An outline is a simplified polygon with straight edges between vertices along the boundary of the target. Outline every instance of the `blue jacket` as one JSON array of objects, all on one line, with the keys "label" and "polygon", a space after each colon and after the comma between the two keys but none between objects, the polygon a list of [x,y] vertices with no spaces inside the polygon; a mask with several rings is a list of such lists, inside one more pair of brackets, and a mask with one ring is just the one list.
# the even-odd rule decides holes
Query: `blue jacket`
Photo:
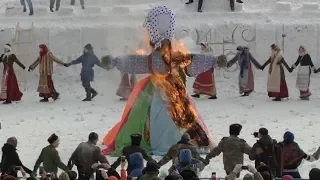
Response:
[{"label": "blue jacket", "polygon": [[138,177],[142,175],[142,171],[144,167],[143,158],[142,154],[139,152],[138,152],[131,154],[129,157],[129,162],[131,166],[132,170],[129,176],[134,177]]},{"label": "blue jacket", "polygon": [[196,175],[198,170],[199,172],[203,170],[205,166],[201,161],[192,157],[192,154],[190,150],[188,149],[181,149],[179,153],[179,162],[176,166],[176,169],[180,172],[181,172],[186,169],[194,171],[194,172]]},{"label": "blue jacket", "polygon": [[70,63],[73,64],[82,64],[81,77],[87,79],[85,80],[93,81],[94,77],[94,73],[93,69],[94,65],[101,67],[101,63],[99,59],[92,53],[85,53],[75,60]]}]

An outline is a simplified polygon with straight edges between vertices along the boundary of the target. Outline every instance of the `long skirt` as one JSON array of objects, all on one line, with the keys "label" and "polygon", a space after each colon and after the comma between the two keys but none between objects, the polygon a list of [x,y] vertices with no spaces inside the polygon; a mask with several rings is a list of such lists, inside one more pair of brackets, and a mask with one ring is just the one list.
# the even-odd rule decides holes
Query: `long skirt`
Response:
[{"label": "long skirt", "polygon": [[193,87],[194,88],[193,92],[197,94],[202,94],[210,96],[214,96],[216,95],[216,91],[215,82],[214,73],[213,69],[211,69],[207,71],[198,75],[194,82]]},{"label": "long skirt", "polygon": [[132,74],[130,78],[129,79],[129,75],[130,74],[127,73],[123,74],[120,84],[116,93],[116,95],[126,99],[128,99],[135,85],[137,80],[136,81],[136,76]]},{"label": "long skirt", "polygon": [[2,81],[0,99],[0,101],[20,101],[23,95],[24,94],[20,92],[16,76],[12,67],[7,66],[5,70],[4,75]]},{"label": "long skirt", "polygon": [[310,78],[311,70],[309,66],[299,66],[297,77],[296,83],[296,87],[299,89],[300,93],[300,99],[303,100],[308,100],[311,95],[311,93],[309,89],[310,82]]},{"label": "long skirt", "polygon": [[268,96],[270,97],[281,98],[285,98],[289,97],[288,90],[287,86],[286,81],[285,79],[282,79],[280,83],[280,92],[268,92]]},{"label": "long skirt", "polygon": [[240,94],[245,93],[249,93],[253,91],[254,89],[254,80],[252,68],[250,63],[248,69],[245,69],[243,73],[243,75],[242,77],[239,73],[239,92]]},{"label": "long skirt", "polygon": [[39,86],[38,90],[39,92],[39,97],[46,98],[56,98],[57,94],[56,90],[55,90],[53,82],[52,77],[51,75],[47,75],[46,78],[47,78],[46,81],[47,84],[46,85],[42,84],[42,88],[44,86],[46,86],[45,91],[41,91]]}]

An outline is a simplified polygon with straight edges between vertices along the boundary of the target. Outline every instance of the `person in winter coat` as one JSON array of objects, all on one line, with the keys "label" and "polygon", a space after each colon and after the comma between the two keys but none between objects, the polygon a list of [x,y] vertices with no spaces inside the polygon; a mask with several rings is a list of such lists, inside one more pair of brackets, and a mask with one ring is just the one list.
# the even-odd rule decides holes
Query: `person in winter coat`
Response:
[{"label": "person in winter coat", "polygon": [[290,175],[294,178],[301,178],[298,168],[300,165],[303,159],[305,159],[309,161],[311,161],[311,156],[307,155],[299,146],[294,140],[294,135],[291,131],[286,131],[283,137],[284,141],[280,143],[281,149],[282,147],[283,166],[280,168],[284,170],[283,171],[282,175]]},{"label": "person in winter coat", "polygon": [[17,144],[17,140],[15,137],[11,137],[7,139],[7,141],[2,148],[2,156],[0,169],[2,174],[6,174],[14,177],[17,178],[17,170],[14,168],[20,166],[26,172],[31,175],[32,171],[23,165],[16,150]]},{"label": "person in winter coat", "polygon": [[105,156],[102,155],[101,152],[100,148],[96,145],[99,139],[98,134],[92,131],[89,135],[88,140],[87,142],[83,142],[78,145],[78,146],[72,154],[68,162],[68,169],[72,169],[73,165],[76,165],[79,175],[79,179],[89,179],[92,175],[95,171],[91,168],[93,164],[100,162],[100,163],[105,164],[103,163],[109,164],[109,163]]},{"label": "person in winter coat", "polygon": [[142,173],[143,175],[138,178],[138,180],[160,180],[162,179],[158,177],[159,173],[159,168],[158,164],[154,161],[149,161],[146,166],[143,170]]},{"label": "person in winter coat", "polygon": [[184,133],[182,136],[180,141],[176,144],[170,147],[170,148],[166,155],[158,162],[158,164],[160,167],[164,165],[171,160],[172,160],[174,166],[175,164],[175,160],[178,158],[180,150],[184,149],[188,149],[191,151],[192,155],[192,157],[197,159],[206,164],[208,162],[200,156],[197,150],[197,147],[190,142],[191,140],[191,138],[189,134],[188,133]]},{"label": "person in winter coat", "polygon": [[142,175],[142,171],[144,167],[143,158],[142,154],[138,152],[134,153],[129,156],[130,164],[132,169],[129,175],[131,177],[138,177]]},{"label": "person in winter coat", "polygon": [[40,164],[43,163],[44,171],[48,173],[51,173],[55,175],[55,177],[59,177],[57,176],[58,168],[59,168],[65,171],[69,171],[68,167],[62,162],[59,155],[57,150],[56,149],[59,145],[59,138],[56,134],[52,134],[48,139],[48,141],[50,144],[42,149],[41,153],[36,162],[34,168],[33,172],[33,176],[35,176],[38,168],[39,168]]},{"label": "person in winter coat", "polygon": [[198,176],[199,175],[198,173],[202,171],[205,167],[205,164],[197,159],[193,158],[192,159],[192,154],[190,150],[188,149],[181,149],[179,155],[179,162],[176,166],[176,169],[180,172],[181,172],[186,169],[191,170]]},{"label": "person in winter coat", "polygon": [[84,101],[91,101],[94,97],[98,95],[97,91],[92,88],[90,82],[94,80],[94,72],[93,67],[96,65],[103,68],[100,61],[96,56],[93,51],[93,48],[91,44],[87,44],[84,48],[83,55],[82,55],[77,59],[68,64],[66,64],[66,67],[70,67],[68,66],[78,64],[82,63],[81,78],[82,84],[85,89],[86,93],[86,98],[82,100]]},{"label": "person in winter coat", "polygon": [[[216,147],[207,155],[206,160],[208,161],[212,158],[217,156],[221,153],[223,153],[223,157],[224,171],[225,169],[227,175],[231,172],[232,172],[236,164],[242,164],[244,160],[244,154],[251,155],[251,148],[247,143],[245,140],[239,138],[238,135],[240,134],[242,127],[240,124],[231,124],[229,128],[229,132],[230,136],[228,137],[223,137],[221,141],[219,143],[217,147]],[[239,173],[238,176],[240,175]]]},{"label": "person in winter coat", "polygon": [[[130,155],[137,152],[141,153],[143,157],[147,162],[152,161],[154,161],[151,156],[148,156],[146,152],[143,148],[140,147],[141,139],[142,141],[142,136],[139,134],[133,134],[129,137],[131,137],[131,145],[124,147],[122,151],[122,156],[125,156],[128,163],[127,172],[129,175],[131,172],[131,164]],[[120,157],[110,166],[115,169],[121,164],[121,157]]]},{"label": "person in winter coat", "polygon": [[249,156],[250,160],[255,160],[255,167],[258,168],[263,162],[271,171],[273,176],[277,175],[276,174],[276,170],[278,166],[275,151],[276,140],[273,140],[268,134],[268,130],[265,128],[260,128],[258,134],[258,136],[259,140],[253,145],[251,155]]}]

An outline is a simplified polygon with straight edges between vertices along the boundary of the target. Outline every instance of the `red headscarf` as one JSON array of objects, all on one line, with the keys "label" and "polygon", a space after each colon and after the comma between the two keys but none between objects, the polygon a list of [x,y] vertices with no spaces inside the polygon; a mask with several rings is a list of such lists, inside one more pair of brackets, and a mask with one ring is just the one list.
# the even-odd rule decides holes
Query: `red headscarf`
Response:
[{"label": "red headscarf", "polygon": [[46,55],[48,51],[48,49],[46,45],[45,44],[41,44],[40,46],[39,44],[40,52],[40,57],[42,57]]}]

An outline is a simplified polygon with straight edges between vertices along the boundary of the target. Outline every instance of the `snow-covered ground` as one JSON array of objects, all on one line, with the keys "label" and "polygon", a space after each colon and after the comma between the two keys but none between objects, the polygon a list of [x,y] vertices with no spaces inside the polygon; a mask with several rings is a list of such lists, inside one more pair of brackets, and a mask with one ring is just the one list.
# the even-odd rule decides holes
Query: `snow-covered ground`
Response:
[{"label": "snow-covered ground", "polygon": [[[59,150],[62,161],[67,162],[72,152],[81,141],[86,141],[88,134],[92,131],[98,132],[100,139],[120,120],[125,103],[118,100],[115,93],[120,77],[119,72],[115,71],[107,72],[97,70],[97,76],[93,85],[101,94],[92,102],[80,102],[85,94],[80,82],[77,70],[72,67],[68,71],[63,67],[59,67],[54,78],[57,90],[61,93],[61,99],[51,103],[40,103],[36,91],[38,79],[31,72],[28,76],[28,89],[24,94],[22,102],[11,105],[0,105],[0,117],[2,128],[0,132],[0,142],[4,142],[9,136],[16,136],[18,140],[18,151],[23,162],[28,167],[32,168],[42,148],[47,145],[47,138],[53,133],[57,133],[61,139]],[[261,127],[268,128],[271,136],[280,141],[284,132],[289,130],[295,133],[296,140],[306,153],[313,153],[319,145],[320,139],[318,133],[319,126],[320,88],[320,75],[312,75],[311,86],[312,95],[310,101],[299,101],[298,92],[295,88],[295,73],[287,74],[287,81],[290,93],[290,99],[282,102],[272,102],[266,95],[266,83],[267,79],[266,72],[260,73],[260,77],[256,77],[256,92],[249,97],[239,97],[237,83],[237,73],[225,73],[226,78],[217,72],[216,82],[218,95],[218,100],[208,100],[204,98],[195,100],[197,108],[208,126],[216,143],[224,136],[228,135],[229,124],[238,123],[243,125],[241,136],[251,145],[256,142],[252,134]],[[224,176],[225,174],[222,168],[222,155],[212,160],[203,173],[203,177],[208,177],[212,171],[217,172],[218,176]],[[309,170],[313,167],[320,167],[318,162],[312,163],[304,162],[300,169],[303,177],[307,178]],[[193,81],[191,77],[187,82],[190,93]],[[248,160],[246,156],[246,163],[253,163]],[[163,169],[168,168],[169,162]],[[109,158],[112,162],[115,158]]]},{"label": "snow-covered ground", "polygon": [[[30,65],[38,53],[37,44],[46,43],[56,56],[65,60],[77,57],[86,43],[92,43],[98,56],[104,55],[111,52],[116,54],[123,51],[124,46],[128,45],[133,49],[138,48],[139,40],[143,39],[139,29],[148,10],[153,6],[161,4],[169,6],[177,14],[177,37],[184,37],[189,36],[197,45],[201,41],[208,41],[213,47],[216,54],[233,54],[237,45],[248,45],[258,61],[262,63],[270,54],[269,45],[275,43],[279,44],[284,51],[284,56],[289,65],[297,58],[297,49],[300,44],[306,45],[314,62],[318,66],[320,49],[319,0],[288,0],[291,4],[274,0],[244,0],[245,4],[233,13],[229,12],[224,0],[205,1],[203,13],[191,12],[196,10],[197,1],[190,7],[185,6],[183,1],[161,0],[90,0],[86,1],[86,12],[80,9],[78,1],[75,8],[68,5],[69,1],[63,1],[61,11],[54,13],[48,12],[48,0],[33,0],[36,14],[32,17],[22,13],[18,0],[0,0],[0,47],[14,38],[14,29],[18,20],[23,28],[28,28],[33,21],[35,29],[33,36],[31,59],[20,59],[26,66]],[[21,102],[10,105],[0,105],[0,143],[5,141],[9,136],[16,136],[19,142],[18,147],[21,158],[27,167],[32,168],[42,148],[47,145],[47,138],[53,133],[59,134],[61,141],[59,151],[62,159],[65,163],[80,141],[86,141],[89,133],[93,130],[100,135],[100,139],[120,120],[125,103],[118,100],[115,94],[120,78],[120,73],[116,70],[108,72],[96,68],[96,78],[93,85],[101,94],[92,102],[80,102],[85,94],[84,90],[81,86],[79,74],[81,68],[73,66],[67,69],[63,67],[57,67],[54,77],[56,88],[61,94],[61,99],[55,102],[45,103],[38,103],[39,98],[36,91],[38,80],[37,71],[28,73],[19,71],[18,79],[27,79],[27,88]],[[208,126],[216,143],[224,136],[228,134],[229,125],[233,123],[239,123],[244,126],[240,137],[244,138],[251,146],[255,141],[252,133],[263,127],[267,128],[274,139],[281,140],[284,132],[289,130],[295,133],[296,140],[307,153],[313,153],[320,143],[320,139],[317,133],[320,126],[318,112],[320,105],[320,75],[312,75],[311,86],[312,97],[310,101],[299,101],[298,92],[295,88],[295,72],[287,76],[287,81],[290,93],[290,99],[282,102],[273,102],[266,96],[267,69],[264,73],[256,71],[255,78],[255,92],[249,97],[239,97],[237,83],[237,72],[224,74],[227,78],[217,72],[216,82],[218,95],[218,100],[196,99],[197,108]],[[222,155],[212,160],[201,176],[208,177],[214,170],[220,177],[225,175],[222,165]],[[311,163],[304,162],[301,166],[302,177],[307,178],[309,170],[313,167],[320,167],[319,162]],[[190,78],[187,82],[189,93],[194,79]],[[169,168],[169,163],[163,169]],[[246,163],[253,163],[248,161],[246,156]]]}]

